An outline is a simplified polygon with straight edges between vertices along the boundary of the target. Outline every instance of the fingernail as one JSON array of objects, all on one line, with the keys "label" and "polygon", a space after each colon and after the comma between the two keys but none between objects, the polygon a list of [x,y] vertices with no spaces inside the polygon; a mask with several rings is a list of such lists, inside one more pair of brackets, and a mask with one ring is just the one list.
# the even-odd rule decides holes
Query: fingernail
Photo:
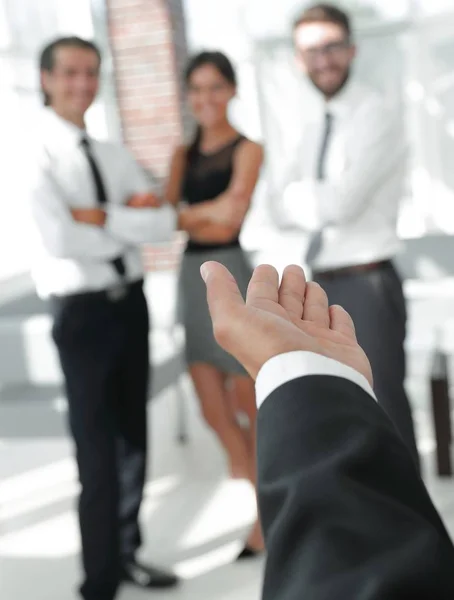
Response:
[{"label": "fingernail", "polygon": [[206,282],[208,275],[208,269],[206,265],[206,263],[205,263],[201,266],[200,270],[201,276],[204,281],[205,282]]}]

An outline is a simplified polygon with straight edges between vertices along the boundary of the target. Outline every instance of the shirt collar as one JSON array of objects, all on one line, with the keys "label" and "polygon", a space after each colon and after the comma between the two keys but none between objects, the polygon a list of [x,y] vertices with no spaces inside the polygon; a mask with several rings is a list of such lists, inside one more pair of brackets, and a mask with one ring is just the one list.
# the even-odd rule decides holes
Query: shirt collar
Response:
[{"label": "shirt collar", "polygon": [[340,92],[328,101],[325,101],[325,110],[337,118],[345,118],[352,110],[356,108],[363,93],[363,86],[351,77],[346,83]]},{"label": "shirt collar", "polygon": [[70,144],[79,144],[83,137],[90,139],[85,129],[81,128],[61,117],[50,107],[46,107],[44,112],[46,121],[47,131],[55,138],[62,142],[66,142]]}]

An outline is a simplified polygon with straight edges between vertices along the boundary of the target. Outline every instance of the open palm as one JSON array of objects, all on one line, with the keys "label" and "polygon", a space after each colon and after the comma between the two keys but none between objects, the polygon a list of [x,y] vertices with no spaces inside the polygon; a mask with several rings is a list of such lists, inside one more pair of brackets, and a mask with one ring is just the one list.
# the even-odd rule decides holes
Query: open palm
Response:
[{"label": "open palm", "polygon": [[219,344],[242,364],[254,379],[263,365],[273,356],[292,351],[310,351],[339,361],[357,370],[372,384],[372,375],[369,361],[357,342],[352,319],[345,310],[337,306],[329,307],[326,294],[318,284],[307,283],[302,269],[294,264],[285,269],[280,286],[278,272],[267,264],[256,268],[249,284],[246,301],[242,297],[234,278],[226,268],[218,263],[210,262],[202,266],[202,273],[207,285],[207,296],[215,336]]}]

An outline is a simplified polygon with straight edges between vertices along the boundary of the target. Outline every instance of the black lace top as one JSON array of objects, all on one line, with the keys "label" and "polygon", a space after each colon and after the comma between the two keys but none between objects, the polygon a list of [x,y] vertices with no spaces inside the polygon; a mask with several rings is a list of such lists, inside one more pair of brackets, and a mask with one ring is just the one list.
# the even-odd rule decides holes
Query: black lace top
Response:
[{"label": "black lace top", "polygon": [[[187,166],[183,182],[182,193],[183,200],[191,205],[216,198],[228,188],[233,172],[233,160],[235,149],[246,138],[240,134],[239,136],[215,152],[206,154],[201,152],[198,145],[188,152]],[[189,239],[187,247],[187,251],[211,250],[239,245],[239,239],[235,238],[227,243],[202,243]]]}]

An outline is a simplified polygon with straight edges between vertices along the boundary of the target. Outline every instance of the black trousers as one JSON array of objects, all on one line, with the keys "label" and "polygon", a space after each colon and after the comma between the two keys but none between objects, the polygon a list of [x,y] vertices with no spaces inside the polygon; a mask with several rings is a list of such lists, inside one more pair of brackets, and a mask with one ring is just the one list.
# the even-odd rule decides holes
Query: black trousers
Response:
[{"label": "black trousers", "polygon": [[113,600],[118,586],[121,560],[132,556],[141,543],[138,516],[145,482],[147,443],[146,410],[149,382],[149,315],[141,282],[132,285],[124,299],[112,301],[104,294],[88,294],[52,300],[54,318],[53,337],[57,347],[64,376],[69,408],[69,424],[75,444],[81,491],[79,502],[79,515],[85,580],[81,588],[82,597],[88,600]]},{"label": "black trousers", "polygon": [[391,419],[419,465],[419,457],[416,444],[414,428],[410,405],[404,386],[405,374],[405,358],[404,343],[406,331],[406,308],[401,279],[390,261],[372,270],[343,273],[332,275],[314,274],[314,278],[326,291],[330,304],[338,304],[344,307],[351,315],[354,321],[358,340],[371,362],[374,380],[374,389],[378,401]]}]

